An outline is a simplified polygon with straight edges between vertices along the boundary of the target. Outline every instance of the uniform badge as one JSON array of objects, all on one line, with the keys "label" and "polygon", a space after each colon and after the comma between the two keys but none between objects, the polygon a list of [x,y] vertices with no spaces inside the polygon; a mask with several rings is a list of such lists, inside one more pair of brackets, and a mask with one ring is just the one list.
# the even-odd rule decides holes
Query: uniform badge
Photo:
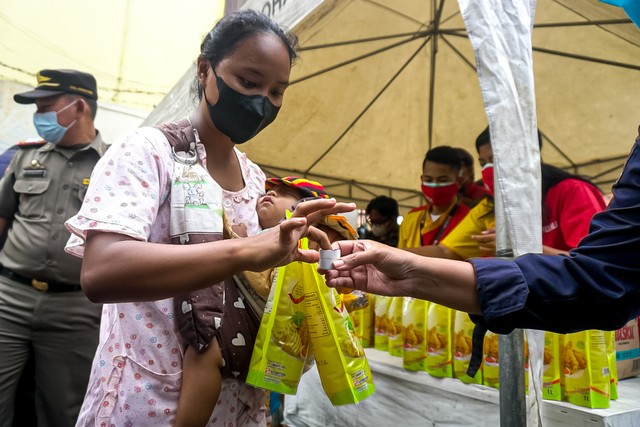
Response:
[{"label": "uniform badge", "polygon": [[46,172],[46,167],[40,163],[38,159],[33,159],[29,165],[23,168],[23,176],[28,177],[44,177]]}]

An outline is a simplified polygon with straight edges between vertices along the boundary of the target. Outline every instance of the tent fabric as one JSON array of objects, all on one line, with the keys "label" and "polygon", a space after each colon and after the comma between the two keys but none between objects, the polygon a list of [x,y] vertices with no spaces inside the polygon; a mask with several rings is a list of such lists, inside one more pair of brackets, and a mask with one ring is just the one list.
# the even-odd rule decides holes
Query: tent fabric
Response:
[{"label": "tent fabric", "polygon": [[[456,1],[396,0],[390,3],[368,0],[303,0],[283,3],[265,10],[281,23],[292,28],[300,39],[301,59],[292,69],[291,84],[285,95],[284,104],[275,123],[241,148],[270,175],[300,175],[319,181],[336,197],[357,201],[362,208],[374,195],[385,194],[397,198],[404,210],[424,203],[419,192],[422,159],[430,147],[445,145],[462,146],[475,156],[474,139],[487,124],[472,50]],[[539,0],[534,21],[533,55],[538,125],[543,135],[542,158],[549,163],[595,177],[605,192],[617,177],[635,135],[640,87],[640,32],[621,9],[592,0]],[[194,106],[189,91],[195,73],[190,69],[147,120],[147,124],[182,117]],[[262,10],[267,1],[251,0],[243,6]]]},{"label": "tent fabric", "polygon": [[88,2],[81,0],[32,1],[14,0],[2,0],[0,14],[0,79],[34,86],[36,72],[42,69],[57,68],[71,68],[93,73],[98,83],[99,100],[147,111],[153,109],[197,57],[200,43],[204,35],[223,14],[225,0],[188,0],[177,3],[170,0],[113,0],[102,2]]},{"label": "tent fabric", "polygon": [[622,7],[625,12],[633,21],[636,25],[640,27],[640,3],[637,2],[637,0],[600,0],[606,3],[620,7]]}]

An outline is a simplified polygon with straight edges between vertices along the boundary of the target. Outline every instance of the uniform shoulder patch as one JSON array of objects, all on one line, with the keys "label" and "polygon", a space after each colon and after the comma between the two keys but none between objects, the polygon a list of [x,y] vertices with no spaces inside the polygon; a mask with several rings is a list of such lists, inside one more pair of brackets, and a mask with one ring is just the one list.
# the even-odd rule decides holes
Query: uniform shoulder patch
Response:
[{"label": "uniform shoulder patch", "polygon": [[46,141],[40,138],[30,138],[22,141],[18,142],[17,147],[20,148],[35,148],[40,147],[46,144]]}]

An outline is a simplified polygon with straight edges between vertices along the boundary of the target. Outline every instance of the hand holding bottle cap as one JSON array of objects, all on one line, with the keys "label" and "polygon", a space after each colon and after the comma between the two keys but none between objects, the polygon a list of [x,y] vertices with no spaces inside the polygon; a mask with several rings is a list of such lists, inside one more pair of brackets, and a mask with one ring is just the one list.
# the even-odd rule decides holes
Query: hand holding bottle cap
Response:
[{"label": "hand holding bottle cap", "polygon": [[325,270],[329,270],[333,269],[333,261],[341,257],[340,249],[327,250],[319,249],[319,268]]}]

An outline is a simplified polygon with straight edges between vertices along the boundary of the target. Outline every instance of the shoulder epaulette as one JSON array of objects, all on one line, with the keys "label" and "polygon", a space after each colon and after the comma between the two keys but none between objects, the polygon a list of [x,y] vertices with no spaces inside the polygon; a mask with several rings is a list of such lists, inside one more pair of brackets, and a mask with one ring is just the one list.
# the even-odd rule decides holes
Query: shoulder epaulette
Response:
[{"label": "shoulder epaulette", "polygon": [[17,147],[22,148],[35,148],[40,147],[46,144],[46,141],[40,138],[29,138],[31,139],[26,139],[22,141],[18,142]]},{"label": "shoulder epaulette", "polygon": [[425,206],[420,206],[412,209],[408,212],[410,213],[423,211],[429,208],[429,205],[423,205]]}]

